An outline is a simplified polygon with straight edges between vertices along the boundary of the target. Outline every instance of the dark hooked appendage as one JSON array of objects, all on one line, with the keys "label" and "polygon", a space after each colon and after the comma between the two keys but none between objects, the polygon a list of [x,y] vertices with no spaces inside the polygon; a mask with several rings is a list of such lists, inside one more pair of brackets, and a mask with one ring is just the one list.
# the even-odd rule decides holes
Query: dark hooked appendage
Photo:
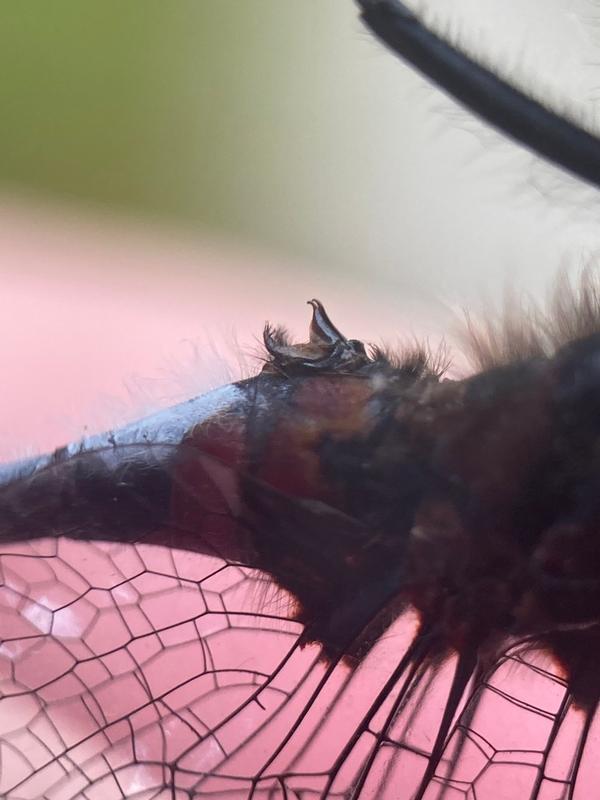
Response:
[{"label": "dark hooked appendage", "polygon": [[294,617],[305,626],[304,640],[321,643],[326,658],[359,662],[402,610],[411,605],[418,611],[431,663],[454,651],[479,670],[496,657],[511,636],[530,637],[560,660],[569,674],[571,692],[583,707],[594,707],[600,686],[585,652],[600,653],[599,429],[596,419],[600,395],[600,333],[560,346],[555,354],[523,358],[463,380],[446,380],[424,364],[416,371],[404,361],[369,352],[361,342],[346,339],[331,322],[321,304],[315,299],[308,343],[293,345],[281,330],[265,329],[268,360],[261,374],[139,423],[4,470],[5,481],[0,490],[0,540],[4,543],[50,536],[158,544],[216,555],[263,570],[295,598]]},{"label": "dark hooked appendage", "polygon": [[309,342],[301,344],[292,344],[284,327],[273,328],[267,324],[264,331],[264,345],[271,358],[265,366],[264,372],[278,372],[283,375],[299,375],[314,372],[356,372],[371,363],[362,341],[346,339],[332,323],[323,306],[318,300],[314,299],[307,303],[312,306],[313,313],[309,331]]}]

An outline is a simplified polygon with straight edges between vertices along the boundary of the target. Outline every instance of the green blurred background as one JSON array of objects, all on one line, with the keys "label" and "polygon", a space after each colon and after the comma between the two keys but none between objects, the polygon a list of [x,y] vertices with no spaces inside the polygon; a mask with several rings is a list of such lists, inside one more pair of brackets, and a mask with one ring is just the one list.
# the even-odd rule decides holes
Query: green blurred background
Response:
[{"label": "green blurred background", "polygon": [[[522,190],[530,178],[530,158],[484,133],[380,47],[361,26],[353,0],[53,0],[3,4],[0,29],[1,122],[0,127],[0,187],[4,194],[29,195],[127,214],[214,233],[300,258],[313,268],[376,280],[376,288],[387,292],[390,286],[431,302],[438,293],[466,302],[474,285],[515,270],[547,276],[554,269],[565,234],[558,235],[556,210],[538,203],[535,186],[524,199]],[[501,31],[492,12],[511,22],[515,50],[535,51],[529,28],[520,30],[519,3],[482,2],[474,30]],[[454,2],[457,29],[475,13]],[[535,11],[538,0],[523,3]]]},{"label": "green blurred background", "polygon": [[38,2],[4,5],[0,30],[0,73],[3,77],[2,122],[0,126],[1,179],[6,187],[31,190],[75,202],[106,205],[112,209],[165,217],[330,262],[354,266],[354,233],[348,229],[348,214],[361,200],[373,155],[363,133],[351,128],[367,89],[352,51],[362,45],[364,58],[379,58],[360,27],[352,1],[272,0],[108,0],[84,2],[61,0],[49,4]]},{"label": "green blurred background", "polygon": [[[354,0],[32,0],[3,4],[0,13],[0,370],[2,377],[0,456],[22,455],[25,442],[42,449],[79,436],[86,425],[100,429],[231,378],[226,375],[207,380],[206,356],[234,329],[233,362],[256,343],[265,319],[286,323],[299,338],[306,335],[308,312],[303,300],[317,295],[346,334],[375,342],[450,334],[462,307],[480,308],[481,294],[495,301],[507,283],[541,294],[567,257],[598,252],[597,201],[517,148],[476,123],[377,44],[361,25]],[[582,16],[590,0],[429,0],[419,3],[499,64],[526,64],[528,73],[551,83],[550,96],[585,103],[597,81],[595,29]]]}]

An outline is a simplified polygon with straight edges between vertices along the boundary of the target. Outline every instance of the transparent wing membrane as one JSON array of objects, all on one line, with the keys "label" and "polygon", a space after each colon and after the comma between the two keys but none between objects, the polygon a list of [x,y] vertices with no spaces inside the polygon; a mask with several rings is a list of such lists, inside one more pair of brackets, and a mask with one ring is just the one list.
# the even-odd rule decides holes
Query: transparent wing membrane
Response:
[{"label": "transparent wing membrane", "polygon": [[77,532],[77,540],[46,538],[4,545],[0,557],[0,795],[8,800],[121,800],[125,798],[270,798],[374,798],[435,800],[582,797],[590,767],[583,755],[594,734],[593,718],[574,708],[558,668],[524,644],[515,644],[486,670],[454,656],[434,665],[428,658],[431,637],[410,609],[398,618],[359,665],[323,659],[319,645],[302,643],[303,626],[292,618],[293,600],[265,574],[214,552],[214,538],[195,541],[196,552],[159,545],[156,530],[134,543],[87,541],[84,530]]},{"label": "transparent wing membrane", "polygon": [[[308,343],[292,343],[284,328],[266,326],[263,373],[133,425],[0,470],[0,799],[13,800],[585,800],[598,794],[598,679],[592,662],[599,652],[597,377],[600,307],[594,282],[586,279],[545,319],[533,309],[522,325],[468,331],[484,372],[461,381],[444,380],[444,358],[416,345],[395,356],[342,335],[315,299]],[[473,113],[519,144],[594,186],[600,186],[600,138],[584,119],[546,104],[436,32],[424,15],[395,0],[357,0],[363,20],[376,37]]]}]

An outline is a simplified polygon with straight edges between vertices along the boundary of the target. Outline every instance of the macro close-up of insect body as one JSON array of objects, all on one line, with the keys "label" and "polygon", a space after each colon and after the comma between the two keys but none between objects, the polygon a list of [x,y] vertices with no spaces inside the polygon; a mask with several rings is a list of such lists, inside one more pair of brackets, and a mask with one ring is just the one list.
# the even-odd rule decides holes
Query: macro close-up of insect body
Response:
[{"label": "macro close-up of insect body", "polygon": [[[320,300],[311,298],[308,336],[300,342],[282,326],[266,324],[255,373],[135,422],[0,466],[0,797],[10,800],[246,800],[502,800],[580,800],[594,796],[598,781],[600,673],[600,494],[596,472],[600,457],[600,279],[591,266],[572,279],[565,272],[555,282],[547,305],[509,299],[502,314],[481,319],[467,314],[458,336],[465,370],[453,371],[451,347],[412,340],[390,349],[345,336]],[[470,110],[511,138],[593,186],[599,181],[600,143],[592,134],[537,103],[433,33],[417,15],[395,0],[360,0],[363,22],[384,43]]]}]

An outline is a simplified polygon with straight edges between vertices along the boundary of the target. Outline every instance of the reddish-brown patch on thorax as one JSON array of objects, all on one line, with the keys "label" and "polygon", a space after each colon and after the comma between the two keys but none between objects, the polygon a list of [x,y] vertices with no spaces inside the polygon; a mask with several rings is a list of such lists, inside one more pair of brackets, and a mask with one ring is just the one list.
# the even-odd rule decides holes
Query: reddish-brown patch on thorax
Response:
[{"label": "reddish-brown patch on thorax", "polygon": [[320,446],[326,437],[333,439],[345,439],[362,434],[369,424],[367,406],[372,391],[368,380],[346,376],[322,376],[303,380],[296,385],[285,407],[277,417],[264,441],[264,449],[256,466],[256,476],[270,486],[293,497],[317,499],[335,504],[336,499],[334,487],[327,482],[322,472]]}]

